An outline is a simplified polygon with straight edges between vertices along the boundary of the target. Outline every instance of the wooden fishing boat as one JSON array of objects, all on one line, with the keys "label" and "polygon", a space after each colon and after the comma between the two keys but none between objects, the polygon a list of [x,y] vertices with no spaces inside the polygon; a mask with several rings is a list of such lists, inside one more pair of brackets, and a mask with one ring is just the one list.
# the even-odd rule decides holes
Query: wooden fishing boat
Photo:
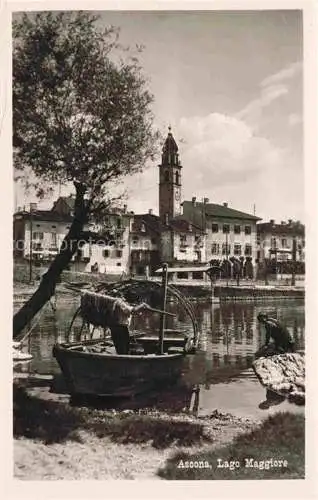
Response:
[{"label": "wooden fishing boat", "polygon": [[138,339],[138,344],[145,346],[146,354],[138,354],[118,355],[112,347],[99,340],[93,342],[85,341],[80,343],[55,345],[52,352],[60,366],[70,393],[75,394],[102,396],[128,396],[146,391],[159,386],[168,385],[177,381],[181,374],[183,358],[187,354],[182,347],[179,351],[168,348],[168,342],[165,346],[165,351],[162,355],[155,352],[157,346],[153,339],[145,337]]},{"label": "wooden fishing boat", "polygon": [[[140,332],[132,336],[131,346],[129,354],[117,354],[110,337],[103,339],[95,339],[69,343],[56,344],[53,349],[53,355],[56,359],[64,376],[68,390],[71,395],[118,396],[129,396],[151,390],[153,388],[169,386],[177,381],[181,375],[185,356],[194,352],[198,342],[198,329],[192,305],[173,287],[167,285],[167,274],[163,279],[163,300],[160,321],[159,335],[149,335],[144,332]],[[165,325],[165,317],[169,314],[166,310],[167,296],[168,292],[178,299],[191,318],[193,329],[191,336],[184,331],[166,330]],[[152,287],[161,285],[152,283]],[[129,280],[130,286],[134,284]],[[119,285],[123,288],[123,282]]]}]

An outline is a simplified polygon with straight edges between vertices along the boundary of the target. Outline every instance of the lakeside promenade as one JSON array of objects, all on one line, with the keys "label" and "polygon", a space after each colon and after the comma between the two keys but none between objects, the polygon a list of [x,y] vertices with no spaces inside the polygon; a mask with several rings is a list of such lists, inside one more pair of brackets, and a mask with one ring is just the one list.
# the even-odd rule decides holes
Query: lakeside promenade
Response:
[{"label": "lakeside promenade", "polygon": [[[264,281],[256,280],[244,280],[243,278],[238,286],[236,280],[217,280],[213,285],[213,296],[221,300],[251,300],[283,298],[304,298],[305,294],[304,280],[296,280],[295,286],[286,283],[286,280],[270,280],[266,285]],[[66,272],[63,276],[62,282],[57,285],[56,289],[58,295],[71,294],[75,293],[66,287],[68,283],[77,284],[80,291],[80,283],[84,286],[103,281],[112,282],[118,281],[122,278],[98,273],[70,273]],[[203,300],[208,300],[211,296],[211,285],[210,281],[195,280],[182,280],[182,282],[170,282],[186,295],[194,299]],[[15,304],[22,303],[26,301],[34,292],[38,286],[38,280],[31,283],[14,282],[13,288],[14,293],[13,299]],[[161,282],[161,278],[157,277],[151,277],[148,282]]]}]

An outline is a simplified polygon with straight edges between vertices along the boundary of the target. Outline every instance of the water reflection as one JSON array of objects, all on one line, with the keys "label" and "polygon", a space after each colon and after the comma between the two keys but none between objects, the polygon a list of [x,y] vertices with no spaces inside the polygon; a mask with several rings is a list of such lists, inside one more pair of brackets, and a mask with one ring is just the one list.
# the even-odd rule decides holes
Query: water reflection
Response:
[{"label": "water reflection", "polygon": [[226,303],[216,306],[211,310],[207,305],[201,304],[197,306],[197,315],[202,331],[205,333],[201,347],[205,352],[205,359],[208,365],[218,368],[228,366],[243,368],[251,366],[254,354],[265,342],[265,331],[257,320],[257,316],[261,310],[283,322],[294,337],[297,349],[304,349],[304,328],[305,324],[304,309],[304,303],[297,301],[286,301],[278,303],[265,305],[249,303]]},{"label": "water reflection", "polygon": [[[283,322],[293,335],[298,349],[304,349],[304,333],[305,323],[304,302],[299,300],[289,301],[277,302],[261,304],[237,302],[220,304],[198,303],[195,308],[201,335],[199,349],[197,354],[188,358],[185,370],[185,379],[194,384],[198,383],[207,385],[223,381],[230,381],[234,378],[244,378],[254,359],[254,354],[265,341],[265,332],[257,320],[258,312],[263,311]],[[52,356],[53,343],[65,341],[71,319],[78,306],[78,299],[69,297],[59,299],[57,311],[53,312],[51,307],[47,306],[43,311],[40,323],[32,332],[29,348],[33,358],[27,369],[41,373],[59,373],[59,368]],[[170,329],[180,329],[191,331],[192,327],[191,322],[182,309],[177,304],[169,304],[169,309],[176,314],[176,318],[168,317],[166,327]],[[132,325],[133,329],[153,333],[159,330],[159,316],[150,314],[135,317]]]},{"label": "water reflection", "polygon": [[[175,387],[165,388],[162,392],[148,394],[129,401],[108,401],[107,406],[113,408],[149,408],[168,411],[188,411],[204,415],[216,409],[245,416],[262,418],[276,409],[282,410],[298,411],[298,408],[285,401],[276,406],[264,404],[265,391],[258,381],[251,367],[255,352],[265,343],[265,332],[258,322],[257,316],[261,310],[283,322],[293,335],[298,349],[304,349],[305,315],[304,302],[299,300],[289,300],[262,304],[237,302],[220,304],[200,303],[195,305],[196,314],[201,334],[199,348],[196,354],[186,357],[183,376]],[[33,356],[31,363],[20,365],[19,370],[43,373],[60,374],[60,369],[52,355],[53,345],[57,342],[64,342],[67,338],[68,326],[79,304],[78,299],[69,296],[60,298],[57,309],[54,313],[49,305],[43,310],[40,323],[34,328],[27,347]],[[192,325],[186,314],[175,304],[169,304],[169,309],[176,314],[176,318],[167,318],[166,328],[191,331]],[[159,315],[144,314],[135,318],[132,325],[133,329],[153,333],[159,330]],[[74,340],[80,326],[80,321],[75,327],[70,340]]]}]

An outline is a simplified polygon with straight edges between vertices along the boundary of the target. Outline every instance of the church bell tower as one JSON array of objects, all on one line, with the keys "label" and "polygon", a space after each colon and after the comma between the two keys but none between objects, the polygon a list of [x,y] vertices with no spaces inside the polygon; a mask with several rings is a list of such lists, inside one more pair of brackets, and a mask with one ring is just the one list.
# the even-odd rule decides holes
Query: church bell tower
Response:
[{"label": "church bell tower", "polygon": [[172,218],[181,214],[181,171],[182,167],[180,163],[178,152],[178,147],[171,132],[171,127],[169,126],[168,136],[165,141],[162,152],[161,164],[159,166],[159,215],[162,222],[165,223]]}]

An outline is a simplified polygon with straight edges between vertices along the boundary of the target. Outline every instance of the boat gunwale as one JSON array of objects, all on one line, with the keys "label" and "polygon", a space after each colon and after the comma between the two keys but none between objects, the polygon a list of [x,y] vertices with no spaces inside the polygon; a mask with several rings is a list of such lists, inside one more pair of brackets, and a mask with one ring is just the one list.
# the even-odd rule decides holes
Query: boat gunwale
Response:
[{"label": "boat gunwale", "polygon": [[184,351],[179,353],[168,354],[144,354],[140,355],[122,354],[95,353],[93,352],[77,351],[70,348],[71,347],[81,346],[81,343],[69,344],[62,343],[60,344],[58,343],[53,346],[53,354],[56,359],[55,353],[56,349],[59,353],[65,353],[85,358],[96,358],[112,360],[122,360],[120,361],[129,360],[141,361],[152,360],[167,360],[180,359],[184,358],[188,354]]}]

